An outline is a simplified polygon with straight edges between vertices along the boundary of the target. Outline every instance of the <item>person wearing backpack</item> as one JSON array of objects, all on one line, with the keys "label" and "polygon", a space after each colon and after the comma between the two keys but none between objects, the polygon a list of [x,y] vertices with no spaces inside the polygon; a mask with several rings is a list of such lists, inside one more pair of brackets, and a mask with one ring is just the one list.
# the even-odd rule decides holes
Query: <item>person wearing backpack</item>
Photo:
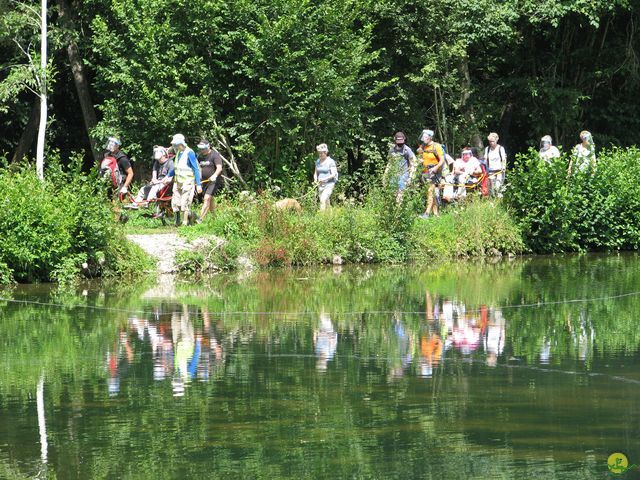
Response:
[{"label": "person wearing backpack", "polygon": [[[172,147],[176,154],[174,162],[174,178],[172,204],[172,209],[175,215],[175,222],[176,226],[185,226],[189,224],[190,216],[190,211],[194,196],[194,185],[198,194],[202,193],[201,178],[201,173],[199,164],[195,153],[186,143],[184,135],[180,134],[175,134],[171,140]],[[183,217],[181,223],[181,213]]]},{"label": "person wearing backpack", "polygon": [[122,196],[127,194],[129,186],[133,180],[134,173],[131,162],[126,154],[120,149],[121,145],[121,141],[116,137],[109,137],[103,159],[100,166],[100,175],[104,178],[110,181],[114,193],[117,192]]},{"label": "person wearing backpack", "polygon": [[412,150],[405,144],[406,140],[406,136],[403,131],[399,131],[394,134],[394,144],[390,148],[388,156],[389,160],[385,169],[384,176],[390,183],[397,183],[396,200],[398,204],[402,201],[404,190],[410,186],[415,171],[416,163],[416,157]]},{"label": "person wearing backpack", "polygon": [[484,159],[489,181],[489,192],[492,197],[502,197],[502,188],[505,180],[505,176],[507,161],[506,153],[504,147],[498,144],[499,137],[497,133],[493,132],[488,135],[487,139],[490,145],[484,149]]},{"label": "person wearing backpack", "polygon": [[421,156],[423,169],[422,176],[423,180],[428,184],[427,200],[426,211],[419,217],[424,218],[428,218],[432,212],[434,216],[439,216],[439,203],[435,193],[439,189],[443,179],[442,175],[446,159],[444,150],[442,145],[433,141],[434,131],[428,130],[423,130],[417,152]]}]

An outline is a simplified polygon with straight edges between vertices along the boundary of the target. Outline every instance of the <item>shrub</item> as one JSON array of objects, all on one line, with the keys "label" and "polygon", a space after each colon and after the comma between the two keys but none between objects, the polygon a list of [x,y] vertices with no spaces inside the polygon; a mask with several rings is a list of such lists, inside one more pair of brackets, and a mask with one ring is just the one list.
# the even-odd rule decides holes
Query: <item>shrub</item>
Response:
[{"label": "shrub", "polygon": [[550,165],[540,161],[536,152],[518,157],[514,168],[509,175],[510,183],[505,193],[505,201],[521,229],[526,246],[534,252],[545,253],[572,251],[637,249],[640,245],[640,185],[637,180],[640,176],[640,151],[636,148],[607,150],[600,152],[595,167],[567,174],[569,156],[557,159]]},{"label": "shrub", "polygon": [[[0,171],[0,229],[3,233],[0,243],[0,264],[2,272],[1,279],[7,280],[9,271],[16,281],[68,281],[84,270],[94,275],[109,273],[123,274],[144,264],[144,256],[128,245],[115,219],[108,199],[95,175],[84,175],[76,168],[65,172],[53,159],[49,159],[44,182],[39,181],[32,166],[24,165]],[[87,263],[86,270],[82,268],[82,263]]]}]

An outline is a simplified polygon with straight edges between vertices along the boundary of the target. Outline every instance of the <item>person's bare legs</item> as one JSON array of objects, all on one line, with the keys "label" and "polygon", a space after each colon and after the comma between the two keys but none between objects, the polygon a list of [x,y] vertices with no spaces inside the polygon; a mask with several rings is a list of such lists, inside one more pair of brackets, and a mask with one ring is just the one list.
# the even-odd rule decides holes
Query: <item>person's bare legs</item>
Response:
[{"label": "person's bare legs", "polygon": [[203,220],[204,218],[210,210],[213,210],[214,206],[214,200],[212,195],[205,194],[204,196],[203,203],[200,214],[200,220]]}]

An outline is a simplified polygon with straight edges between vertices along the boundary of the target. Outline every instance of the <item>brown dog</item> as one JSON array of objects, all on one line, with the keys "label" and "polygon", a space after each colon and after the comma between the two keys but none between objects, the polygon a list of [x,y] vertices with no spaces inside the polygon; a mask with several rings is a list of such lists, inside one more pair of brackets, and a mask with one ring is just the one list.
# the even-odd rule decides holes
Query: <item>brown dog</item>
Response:
[{"label": "brown dog", "polygon": [[276,202],[274,205],[275,209],[283,211],[290,211],[301,212],[302,208],[300,204],[297,200],[289,198],[285,198]]}]

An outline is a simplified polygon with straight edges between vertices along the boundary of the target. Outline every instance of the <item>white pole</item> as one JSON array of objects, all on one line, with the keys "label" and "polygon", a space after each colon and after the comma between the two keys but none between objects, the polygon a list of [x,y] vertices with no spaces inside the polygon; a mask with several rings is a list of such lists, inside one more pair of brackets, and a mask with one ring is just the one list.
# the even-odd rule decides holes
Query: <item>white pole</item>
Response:
[{"label": "white pole", "polygon": [[40,378],[37,388],[37,409],[39,430],[41,449],[41,458],[43,465],[47,464],[48,458],[48,447],[46,427],[45,417],[44,394],[44,374]]},{"label": "white pole", "polygon": [[36,160],[36,164],[37,174],[40,180],[44,180],[44,152],[47,117],[47,83],[46,78],[47,56],[47,0],[41,0],[41,60],[40,65],[41,69],[40,74],[40,121],[37,141]]}]

